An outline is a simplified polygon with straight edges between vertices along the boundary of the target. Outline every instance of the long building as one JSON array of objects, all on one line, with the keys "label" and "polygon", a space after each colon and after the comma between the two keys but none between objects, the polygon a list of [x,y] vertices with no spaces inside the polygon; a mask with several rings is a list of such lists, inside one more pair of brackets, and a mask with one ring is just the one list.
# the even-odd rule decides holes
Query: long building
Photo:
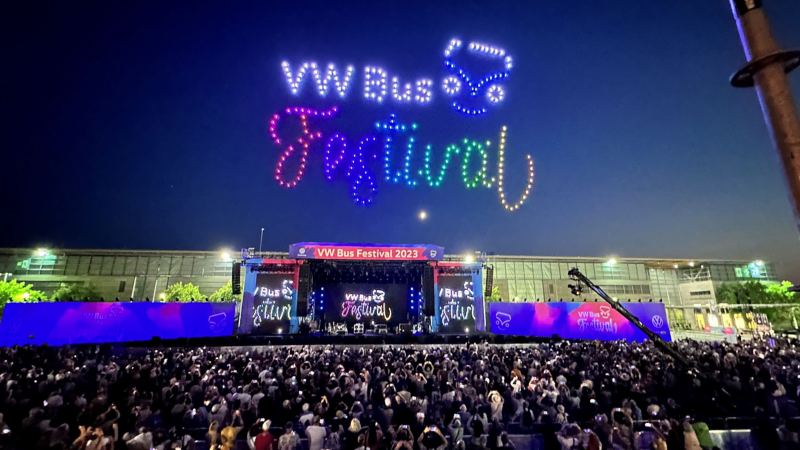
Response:
[{"label": "long building", "polygon": [[[493,269],[493,280],[502,301],[594,301],[593,292],[583,292],[581,299],[573,296],[568,285],[574,283],[568,276],[569,268],[576,267],[612,296],[622,301],[653,301],[666,303],[672,325],[690,329],[697,329],[696,308],[706,308],[716,302],[715,291],[720,284],[745,282],[754,280],[765,283],[778,282],[772,263],[762,261],[744,261],[688,259],[630,258],[559,257],[487,255],[475,255]],[[187,251],[105,250],[2,248],[0,252],[0,276],[5,280],[15,279],[31,284],[49,296],[64,284],[93,284],[106,300],[116,299],[141,301],[158,298],[170,285],[180,282],[196,284],[203,295],[210,295],[229,281],[234,260],[238,255],[232,252]],[[262,255],[269,258],[289,258],[286,252],[267,252]],[[464,254],[446,258],[450,260],[464,260]]]}]

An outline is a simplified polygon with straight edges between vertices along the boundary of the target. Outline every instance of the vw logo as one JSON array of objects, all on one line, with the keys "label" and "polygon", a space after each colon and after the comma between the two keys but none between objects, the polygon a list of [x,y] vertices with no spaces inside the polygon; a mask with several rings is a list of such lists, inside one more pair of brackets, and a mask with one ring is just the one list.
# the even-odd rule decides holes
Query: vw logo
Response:
[{"label": "vw logo", "polygon": [[431,250],[430,252],[430,256],[433,257],[435,257],[437,253],[437,251],[435,250]]},{"label": "vw logo", "polygon": [[301,247],[298,252],[301,255],[305,255],[306,251],[305,247]]},{"label": "vw logo", "polygon": [[661,328],[664,324],[664,322],[661,316],[653,316],[652,321],[651,321],[653,326],[656,328]]}]

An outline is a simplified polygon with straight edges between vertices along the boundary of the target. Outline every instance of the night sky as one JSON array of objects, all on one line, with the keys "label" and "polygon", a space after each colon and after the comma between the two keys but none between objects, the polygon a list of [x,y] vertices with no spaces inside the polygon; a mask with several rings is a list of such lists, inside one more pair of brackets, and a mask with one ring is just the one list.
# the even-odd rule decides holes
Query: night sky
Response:
[{"label": "night sky", "polygon": [[[289,244],[298,241],[428,243],[444,246],[449,254],[476,251],[532,255],[764,259],[776,262],[782,276],[800,283],[800,246],[780,166],[761,114],[755,91],[732,89],[727,78],[746,62],[727,0],[640,1],[354,2],[123,2],[5,2],[2,11],[2,185],[5,204],[0,246],[209,250],[258,246],[261,226],[265,228],[263,249],[286,251]],[[384,181],[380,161],[369,162],[377,178],[374,202],[365,208],[352,200],[343,162],[327,182],[323,167],[324,144],[335,131],[346,137],[350,149],[394,111],[403,124],[419,127],[396,138],[394,158],[400,164],[409,135],[417,142],[411,162],[416,188]],[[453,37],[500,46],[514,58],[503,101],[479,118],[459,115],[442,89],[445,47]],[[463,140],[490,141],[488,176],[497,177],[497,143],[502,125],[508,125],[505,178],[508,198],[515,203],[525,187],[525,154],[533,156],[536,172],[532,193],[518,211],[508,212],[500,204],[497,187],[466,189],[460,173],[461,156],[454,156],[441,187],[433,189],[419,174],[425,145],[432,145],[433,171],[438,171],[446,146]],[[340,108],[336,118],[311,118],[311,129],[323,135],[311,144],[306,173],[296,187],[287,190],[275,181],[275,166],[287,143],[276,146],[269,134],[269,118],[289,107]],[[389,98],[379,105],[363,98],[365,65],[381,66],[404,83],[427,77],[433,80],[432,101],[426,105],[398,103]],[[294,97],[281,69],[282,60],[295,67],[305,61],[356,67],[346,98],[320,97],[310,75]],[[765,0],[776,37],[784,47],[800,47],[800,1]],[[458,62],[478,76],[503,68],[499,62],[461,49]],[[298,119],[283,118],[285,142],[297,139]],[[800,75],[794,74],[793,88],[800,93]],[[417,219],[420,209],[428,212],[427,221]],[[488,104],[483,96],[467,101]],[[287,173],[298,164],[289,159]]]}]

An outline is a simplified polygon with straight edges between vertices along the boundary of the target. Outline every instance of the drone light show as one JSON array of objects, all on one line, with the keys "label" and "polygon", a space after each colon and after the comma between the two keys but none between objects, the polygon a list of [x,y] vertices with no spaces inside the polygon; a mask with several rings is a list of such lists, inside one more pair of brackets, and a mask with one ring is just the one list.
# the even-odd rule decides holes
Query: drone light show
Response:
[{"label": "drone light show", "polygon": [[[535,173],[533,158],[527,154],[523,162],[515,164],[506,160],[508,129],[503,125],[495,136],[465,137],[451,142],[429,143],[423,141],[424,124],[402,122],[397,112],[372,119],[371,132],[361,136],[349,136],[343,132],[323,132],[320,125],[336,126],[336,119],[347,111],[343,103],[357,98],[366,103],[401,108],[425,108],[438,101],[447,103],[453,111],[469,120],[481,120],[506,101],[510,93],[506,85],[513,67],[513,58],[504,48],[480,42],[465,43],[453,38],[444,49],[442,76],[403,77],[386,67],[370,64],[360,67],[347,63],[309,61],[282,61],[281,70],[289,94],[297,105],[288,107],[274,114],[269,121],[269,135],[281,153],[274,171],[274,178],[281,186],[291,189],[300,183],[312,161],[314,148],[318,148],[325,178],[329,182],[346,179],[352,199],[358,205],[371,205],[379,195],[378,182],[401,185],[411,189],[423,187],[438,188],[448,178],[460,177],[466,189],[496,189],[501,206],[508,211],[517,211],[530,195]],[[525,182],[521,194],[507,193],[507,178],[512,170],[522,172]],[[304,96],[312,96],[311,101],[333,100],[336,104],[323,109],[301,105]],[[464,63],[475,59],[491,69],[478,75]],[[496,153],[496,175],[489,174],[488,167],[490,153]],[[450,165],[451,159],[461,157],[461,164]]]}]

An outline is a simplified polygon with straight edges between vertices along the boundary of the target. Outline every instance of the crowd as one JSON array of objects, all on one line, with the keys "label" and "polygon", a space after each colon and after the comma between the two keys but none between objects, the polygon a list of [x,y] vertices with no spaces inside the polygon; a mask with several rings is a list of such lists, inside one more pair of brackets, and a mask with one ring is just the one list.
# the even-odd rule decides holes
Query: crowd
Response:
[{"label": "crowd", "polygon": [[696,450],[713,448],[706,422],[712,417],[753,416],[757,422],[753,436],[769,448],[800,448],[796,418],[800,373],[800,354],[792,341],[772,340],[736,343],[700,343],[686,340],[674,345],[709,376],[703,377],[676,363],[650,343],[566,341],[520,347],[481,345],[443,347],[267,347],[249,351],[242,349],[124,349],[107,346],[3,348],[0,353],[0,447],[7,449],[141,450],[207,447],[230,450],[240,445],[257,450],[515,450],[510,434],[541,433],[546,449]]}]

